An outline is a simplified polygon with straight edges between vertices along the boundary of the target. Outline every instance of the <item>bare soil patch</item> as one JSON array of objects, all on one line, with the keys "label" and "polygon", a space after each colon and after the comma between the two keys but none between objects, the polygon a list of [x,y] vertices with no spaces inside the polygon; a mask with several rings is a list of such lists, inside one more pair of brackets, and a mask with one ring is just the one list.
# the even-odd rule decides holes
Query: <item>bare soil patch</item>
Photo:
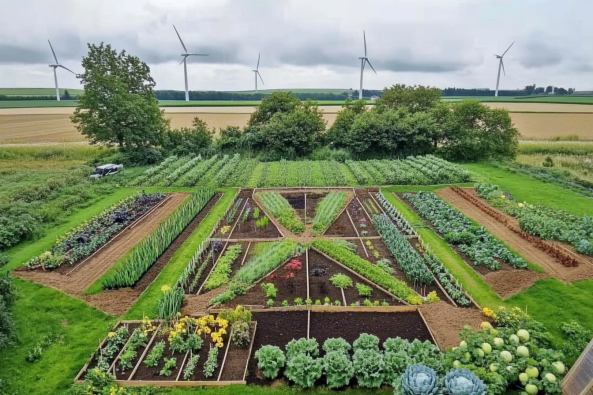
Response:
[{"label": "bare soil patch", "polygon": [[440,348],[444,350],[458,345],[460,341],[458,334],[465,325],[471,325],[475,330],[479,329],[481,322],[488,321],[477,309],[471,309],[456,307],[444,302],[438,302],[440,303],[422,305],[420,309]]},{"label": "bare soil patch", "polygon": [[456,193],[449,188],[445,188],[436,192],[439,196],[447,201],[464,214],[483,226],[496,237],[508,245],[523,257],[536,265],[540,266],[551,276],[566,282],[571,282],[585,279],[593,277],[593,271],[590,265],[586,265],[582,264],[576,267],[567,267],[562,265],[555,259],[526,241],[511,231],[503,224],[489,215],[485,213],[473,204]]}]

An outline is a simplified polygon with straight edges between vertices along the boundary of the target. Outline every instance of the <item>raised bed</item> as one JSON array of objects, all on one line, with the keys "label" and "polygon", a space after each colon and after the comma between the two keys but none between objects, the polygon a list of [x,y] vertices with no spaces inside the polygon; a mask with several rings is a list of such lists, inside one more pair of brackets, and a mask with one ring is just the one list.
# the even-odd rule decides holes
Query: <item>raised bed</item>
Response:
[{"label": "raised bed", "polygon": [[[230,332],[226,337],[223,348],[219,349],[218,358],[218,366],[212,378],[204,378],[203,366],[208,356],[208,351],[213,345],[210,336],[206,338],[200,351],[200,362],[196,368],[192,377],[188,380],[184,380],[182,373],[189,358],[189,353],[170,353],[167,335],[160,333],[158,329],[151,335],[147,347],[137,350],[139,356],[133,360],[134,368],[125,372],[117,370],[117,357],[111,362],[110,373],[115,374],[115,383],[121,386],[148,386],[148,385],[169,387],[174,386],[223,386],[235,384],[246,384],[245,377],[248,362],[253,349],[253,340],[256,336],[257,322],[251,321],[250,326],[252,341],[248,348],[243,349],[234,346],[230,341]],[[147,367],[143,362],[159,341],[164,341],[165,345],[163,356],[156,367]],[[106,343],[106,338],[75,378],[75,383],[84,383],[84,377],[87,372],[95,367],[97,357]],[[177,365],[170,376],[160,376],[159,372],[164,365],[164,357],[177,357]],[[114,326],[113,331],[122,326],[129,326],[131,335],[133,330],[141,325],[142,321],[120,321]],[[159,330],[161,325],[158,323]]]}]

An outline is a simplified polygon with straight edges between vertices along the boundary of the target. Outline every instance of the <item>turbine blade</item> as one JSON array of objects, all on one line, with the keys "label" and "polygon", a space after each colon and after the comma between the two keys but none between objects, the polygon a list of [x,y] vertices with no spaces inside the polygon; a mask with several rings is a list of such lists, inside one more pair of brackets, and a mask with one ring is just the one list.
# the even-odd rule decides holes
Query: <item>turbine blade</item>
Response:
[{"label": "turbine blade", "polygon": [[176,25],[173,25],[175,30],[182,45],[182,46],[187,54],[187,52],[188,52],[178,32],[175,26]]},{"label": "turbine blade", "polygon": [[48,39],[48,42],[49,44],[54,57],[56,64],[60,64],[59,63],[57,59],[56,55],[54,51],[50,41]]},{"label": "turbine blade", "polygon": [[503,56],[505,55],[514,44],[516,42],[513,42],[502,55]]},{"label": "turbine blade", "polygon": [[376,71],[368,59],[366,59],[366,61],[375,73],[376,75],[377,73]]},{"label": "turbine blade", "polygon": [[364,29],[363,31],[364,45],[364,49],[365,57],[367,57],[367,53],[366,36]]},{"label": "turbine blade", "polygon": [[185,55],[179,65],[180,65],[186,60],[188,55]]},{"label": "turbine blade", "polygon": [[193,53],[189,53],[185,55],[188,56],[210,56],[207,54],[201,54]]},{"label": "turbine blade", "polygon": [[504,75],[506,76],[506,72],[504,67],[504,63],[501,57],[501,63]]},{"label": "turbine blade", "polygon": [[258,60],[256,68],[257,71],[259,68],[259,64],[260,62],[261,52],[258,56]]},{"label": "turbine blade", "polygon": [[260,73],[258,72],[260,71],[256,71],[256,72],[260,79],[263,85],[265,85],[265,84],[262,78]]},{"label": "turbine blade", "polygon": [[75,73],[71,70],[62,65],[58,65],[58,67],[60,67],[70,72],[75,75],[77,74]]}]

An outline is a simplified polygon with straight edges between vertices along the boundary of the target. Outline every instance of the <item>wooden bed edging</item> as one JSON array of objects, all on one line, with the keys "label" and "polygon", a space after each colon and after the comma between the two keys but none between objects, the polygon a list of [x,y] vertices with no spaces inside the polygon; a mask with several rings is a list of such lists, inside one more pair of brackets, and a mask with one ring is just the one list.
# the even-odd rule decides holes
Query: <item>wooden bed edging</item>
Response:
[{"label": "wooden bed edging", "polygon": [[[269,308],[246,308],[250,306],[242,306],[252,312],[259,313],[287,311],[302,311],[325,312],[379,312],[386,313],[409,312],[419,311],[419,306],[415,305],[399,306],[372,306],[368,307],[364,306],[349,306],[317,305],[302,305],[300,306],[277,307]],[[220,312],[221,309],[212,309],[209,313],[214,314]]]},{"label": "wooden bed edging", "polygon": [[114,383],[118,385],[123,387],[132,386],[142,387],[146,386],[165,387],[189,387],[208,386],[217,387],[231,385],[244,385],[248,384],[244,380],[238,381],[169,381],[133,381],[115,380]]},{"label": "wooden bed edging", "polygon": [[428,330],[430,334],[434,344],[440,349],[440,347],[430,327],[426,321],[420,309],[418,309],[418,312],[424,324]]},{"label": "wooden bed edging", "polygon": [[257,321],[252,321],[252,322],[254,325],[254,327],[250,345],[249,350],[249,352],[246,365],[245,368],[243,378],[243,382],[245,382],[245,380],[247,373],[249,362],[250,361],[253,348],[254,341],[257,328]]}]

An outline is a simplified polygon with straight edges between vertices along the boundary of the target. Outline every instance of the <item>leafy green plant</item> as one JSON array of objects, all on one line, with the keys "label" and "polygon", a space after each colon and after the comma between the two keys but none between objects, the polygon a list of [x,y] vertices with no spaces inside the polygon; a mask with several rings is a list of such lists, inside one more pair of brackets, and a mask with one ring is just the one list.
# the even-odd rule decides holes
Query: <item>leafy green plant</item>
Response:
[{"label": "leafy green plant", "polygon": [[354,368],[352,362],[349,357],[348,354],[340,351],[333,351],[326,354],[323,359],[323,370],[325,374],[328,387],[332,389],[339,388],[348,385],[354,373]]},{"label": "leafy green plant", "polygon": [[352,347],[347,341],[342,338],[329,338],[323,343],[322,349],[327,353],[336,352],[340,352],[346,354],[348,354]]},{"label": "leafy green plant", "polygon": [[312,387],[322,374],[322,363],[321,359],[315,358],[303,353],[299,353],[293,357],[289,358],[287,362],[284,374],[290,380],[304,388]]},{"label": "leafy green plant", "polygon": [[301,298],[295,298],[295,302],[294,300],[295,305],[299,306],[303,305],[303,299]]},{"label": "leafy green plant", "polygon": [[235,260],[241,255],[242,249],[241,243],[228,247],[223,256],[219,258],[218,263],[208,279],[204,284],[204,288],[208,290],[213,290],[225,284],[229,281],[229,276],[232,271],[232,266]]},{"label": "leafy green plant", "polygon": [[288,300],[283,300],[282,305],[284,307],[288,307],[289,305],[289,304]]},{"label": "leafy green plant", "polygon": [[359,296],[363,296],[367,297],[371,296],[373,290],[372,287],[369,286],[364,284],[358,283],[357,282],[356,286]]},{"label": "leafy green plant", "polygon": [[267,298],[275,298],[277,294],[277,289],[274,284],[270,283],[262,283],[261,287],[263,291]]},{"label": "leafy green plant", "polygon": [[267,307],[271,308],[274,307],[274,299],[268,299],[266,303]]},{"label": "leafy green plant", "polygon": [[402,377],[402,383],[401,383],[404,395],[437,395],[439,390],[438,385],[438,376],[434,370],[424,365],[412,365],[406,369]]},{"label": "leafy green plant", "polygon": [[355,351],[353,357],[353,362],[354,374],[357,379],[359,386],[366,388],[379,388],[384,381],[385,365],[383,355],[380,351],[373,349],[356,349],[356,344],[354,347]]},{"label": "leafy green plant", "polygon": [[306,339],[302,338],[297,340],[293,339],[286,346],[286,356],[288,360],[300,354],[304,354],[316,357],[319,355],[319,344],[315,338]]},{"label": "leafy green plant", "polygon": [[459,395],[482,394],[486,393],[486,387],[482,381],[475,375],[466,369],[455,369],[448,372],[443,381],[444,393],[450,395]]},{"label": "leafy green plant", "polygon": [[159,373],[159,375],[164,376],[170,376],[176,367],[177,358],[166,358],[164,359],[165,363],[163,367]]},{"label": "leafy green plant", "polygon": [[202,338],[198,335],[194,333],[190,333],[185,344],[184,351],[188,352],[189,351],[195,352],[199,351],[202,347],[203,346],[203,342]]},{"label": "leafy green plant", "polygon": [[258,362],[258,366],[262,371],[265,377],[269,379],[274,379],[278,376],[279,370],[285,366],[286,362],[286,358],[283,352],[280,348],[276,346],[265,345],[255,352],[255,358]]},{"label": "leafy green plant", "polygon": [[213,376],[215,371],[218,367],[218,353],[219,349],[218,347],[214,347],[210,349],[208,353],[208,357],[204,365],[204,375],[207,379]]},{"label": "leafy green plant", "polygon": [[320,300],[316,300],[315,303],[315,305],[321,305],[322,304]]},{"label": "leafy green plant", "polygon": [[255,207],[254,211],[253,212],[253,219],[258,219],[260,214],[260,209],[259,207]]},{"label": "leafy green plant", "polygon": [[343,289],[348,287],[352,287],[353,286],[353,282],[351,278],[346,275],[339,273],[340,274],[335,274],[331,277],[330,278],[331,283],[335,286]]},{"label": "leafy green plant", "polygon": [[232,326],[232,331],[231,340],[234,345],[241,348],[245,348],[249,346],[250,342],[251,342],[250,329],[249,323],[242,321],[236,321]]},{"label": "leafy green plant", "polygon": [[159,318],[167,322],[171,320],[180,310],[183,303],[184,298],[185,294],[183,289],[176,287],[169,289],[165,289],[163,295],[159,298],[158,303],[157,314]]},{"label": "leafy green plant", "polygon": [[196,367],[197,367],[199,360],[199,356],[200,355],[196,354],[190,357],[183,371],[183,376],[185,380],[188,380],[192,377]]},{"label": "leafy green plant", "polygon": [[146,358],[145,357],[144,364],[148,367],[156,367],[158,364],[164,352],[165,347],[165,343],[162,341],[155,345]]},{"label": "leafy green plant", "polygon": [[217,317],[227,320],[231,326],[238,321],[242,321],[247,323],[251,322],[252,316],[251,311],[246,309],[242,306],[238,305],[234,310],[229,309],[220,311]]},{"label": "leafy green plant", "polygon": [[353,343],[353,351],[364,350],[374,350],[379,351],[379,337],[365,333],[361,333],[357,339]]}]

